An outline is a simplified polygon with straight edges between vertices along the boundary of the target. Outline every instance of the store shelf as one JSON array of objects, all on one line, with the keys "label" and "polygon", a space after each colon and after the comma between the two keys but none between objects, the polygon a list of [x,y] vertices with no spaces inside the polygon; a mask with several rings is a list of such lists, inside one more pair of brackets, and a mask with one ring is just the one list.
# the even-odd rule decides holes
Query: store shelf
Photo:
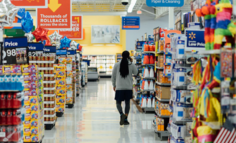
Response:
[{"label": "store shelf", "polygon": [[155,90],[141,90],[141,92],[155,92]]},{"label": "store shelf", "polygon": [[55,117],[57,115],[55,114],[51,115],[44,115],[44,117]]},{"label": "store shelf", "polygon": [[171,100],[169,99],[160,99],[159,97],[155,97],[161,102],[169,102]]},{"label": "store shelf", "polygon": [[221,52],[220,48],[219,50],[209,50],[199,51],[198,54],[205,55],[216,54],[220,54]]},{"label": "store shelf", "polygon": [[44,111],[48,111],[51,110],[49,111],[55,110],[55,106],[54,108],[44,108]]},{"label": "store shelf", "polygon": [[56,121],[44,121],[44,124],[55,124]]},{"label": "store shelf", "polygon": [[43,81],[43,83],[55,83],[55,81]]},{"label": "store shelf", "polygon": [[173,85],[172,88],[178,90],[187,90],[187,85],[185,86],[177,86]]},{"label": "store shelf", "polygon": [[159,51],[161,52],[157,52],[157,54],[164,54],[166,52],[163,51]]},{"label": "store shelf", "polygon": [[155,51],[145,51],[141,54],[155,54]]},{"label": "store shelf", "polygon": [[[44,94],[44,97],[54,97],[56,95],[54,94]],[[46,102],[46,101],[45,100],[45,102]]]},{"label": "store shelf", "polygon": [[161,86],[171,86],[171,84],[163,83],[159,83],[161,82],[156,81],[156,85],[157,84]]},{"label": "store shelf", "polygon": [[151,80],[155,80],[154,76],[153,78],[151,77],[140,77],[143,79]]},{"label": "store shelf", "polygon": [[44,88],[44,90],[55,90],[55,87],[51,88]]},{"label": "store shelf", "polygon": [[186,119],[188,120],[175,121],[173,119],[173,123],[177,125],[183,125],[187,123],[188,122],[192,122],[192,119]]},{"label": "store shelf", "polygon": [[20,92],[22,91],[16,90],[0,90],[0,92]]},{"label": "store shelf", "polygon": [[155,64],[142,64],[142,66],[155,66]]},{"label": "store shelf", "polygon": [[156,69],[162,69],[163,71],[164,67],[157,67],[156,65]]}]

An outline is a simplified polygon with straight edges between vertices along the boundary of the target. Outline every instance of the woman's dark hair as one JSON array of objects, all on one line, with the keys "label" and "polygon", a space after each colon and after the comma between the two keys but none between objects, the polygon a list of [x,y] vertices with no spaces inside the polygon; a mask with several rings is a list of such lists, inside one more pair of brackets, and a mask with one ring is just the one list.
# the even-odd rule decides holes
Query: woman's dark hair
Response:
[{"label": "woman's dark hair", "polygon": [[124,51],[122,54],[122,59],[120,65],[120,73],[123,78],[125,78],[129,73],[129,65],[130,55],[128,51]]}]

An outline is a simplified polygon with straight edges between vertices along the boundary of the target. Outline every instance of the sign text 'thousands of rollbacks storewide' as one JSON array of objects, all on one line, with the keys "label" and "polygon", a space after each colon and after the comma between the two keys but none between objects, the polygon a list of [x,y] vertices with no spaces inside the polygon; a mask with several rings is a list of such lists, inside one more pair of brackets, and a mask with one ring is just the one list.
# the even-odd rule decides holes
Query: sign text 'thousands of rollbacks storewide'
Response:
[{"label": "sign text 'thousands of rollbacks storewide'", "polygon": [[48,6],[48,0],[11,0],[11,3],[16,6],[18,7],[27,8],[47,8]]},{"label": "sign text 'thousands of rollbacks storewide'", "polygon": [[184,4],[184,0],[146,0],[146,2],[147,6],[152,7],[182,7]]},{"label": "sign text 'thousands of rollbacks storewide'", "polygon": [[71,9],[72,4],[71,1],[73,0],[48,0],[48,8],[41,8],[37,9],[37,26],[39,27],[50,29],[71,29],[72,21],[72,7]]}]

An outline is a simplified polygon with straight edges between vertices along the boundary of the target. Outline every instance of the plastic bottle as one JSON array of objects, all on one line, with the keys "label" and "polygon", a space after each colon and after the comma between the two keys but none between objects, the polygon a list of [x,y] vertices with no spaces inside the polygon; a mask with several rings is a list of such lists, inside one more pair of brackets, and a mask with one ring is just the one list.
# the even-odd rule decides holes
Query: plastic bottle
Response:
[{"label": "plastic bottle", "polygon": [[145,78],[150,77],[149,71],[148,67],[145,67],[144,76]]},{"label": "plastic bottle", "polygon": [[5,90],[5,76],[4,75],[0,75],[0,90]]},{"label": "plastic bottle", "polygon": [[11,75],[5,75],[5,90],[11,90]]},{"label": "plastic bottle", "polygon": [[152,53],[149,57],[150,63],[151,64],[155,64],[154,55]]},{"label": "plastic bottle", "polygon": [[154,70],[152,65],[150,68],[150,77],[153,78],[154,78]]},{"label": "plastic bottle", "polygon": [[[1,93],[0,98],[0,109],[5,109],[7,107],[6,102],[7,97],[6,93],[2,92],[4,93]],[[1,120],[0,119],[0,121],[1,121]]]},{"label": "plastic bottle", "polygon": [[16,82],[17,78],[16,80],[16,75],[12,75],[11,78],[11,90],[16,90]]}]

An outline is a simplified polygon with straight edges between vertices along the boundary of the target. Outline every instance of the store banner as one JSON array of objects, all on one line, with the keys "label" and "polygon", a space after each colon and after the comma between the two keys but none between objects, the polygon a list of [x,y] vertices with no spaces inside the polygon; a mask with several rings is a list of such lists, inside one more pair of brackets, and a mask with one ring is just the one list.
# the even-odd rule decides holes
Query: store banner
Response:
[{"label": "store banner", "polygon": [[36,10],[37,20],[37,26],[40,27],[50,29],[64,29],[62,30],[69,29],[69,31],[72,27],[72,0],[49,0],[48,3],[48,8],[40,8]]},{"label": "store banner", "polygon": [[4,42],[3,43],[4,47],[2,51],[2,63],[5,64],[27,64],[28,62],[28,46],[27,37],[21,37],[17,38],[4,38]]},{"label": "store banner", "polygon": [[16,6],[18,7],[25,8],[47,8],[48,6],[48,1],[50,0],[11,0],[11,3]]},{"label": "store banner", "polygon": [[78,40],[82,40],[83,38],[83,16],[81,15],[79,16],[72,16],[72,29],[68,30],[59,30],[59,34],[62,35],[63,35],[70,39]]},{"label": "store banner", "polygon": [[28,43],[28,49],[29,47],[28,56],[36,57],[37,56],[43,55],[44,49],[44,45],[41,43]]},{"label": "store banner", "polygon": [[187,51],[197,50],[197,51],[201,50],[205,50],[205,43],[204,34],[204,30],[187,29],[185,30],[186,34],[185,32],[187,38],[187,42],[185,42],[186,50]]},{"label": "store banner", "polygon": [[147,6],[152,7],[182,7],[184,4],[184,0],[146,0],[146,2]]}]

